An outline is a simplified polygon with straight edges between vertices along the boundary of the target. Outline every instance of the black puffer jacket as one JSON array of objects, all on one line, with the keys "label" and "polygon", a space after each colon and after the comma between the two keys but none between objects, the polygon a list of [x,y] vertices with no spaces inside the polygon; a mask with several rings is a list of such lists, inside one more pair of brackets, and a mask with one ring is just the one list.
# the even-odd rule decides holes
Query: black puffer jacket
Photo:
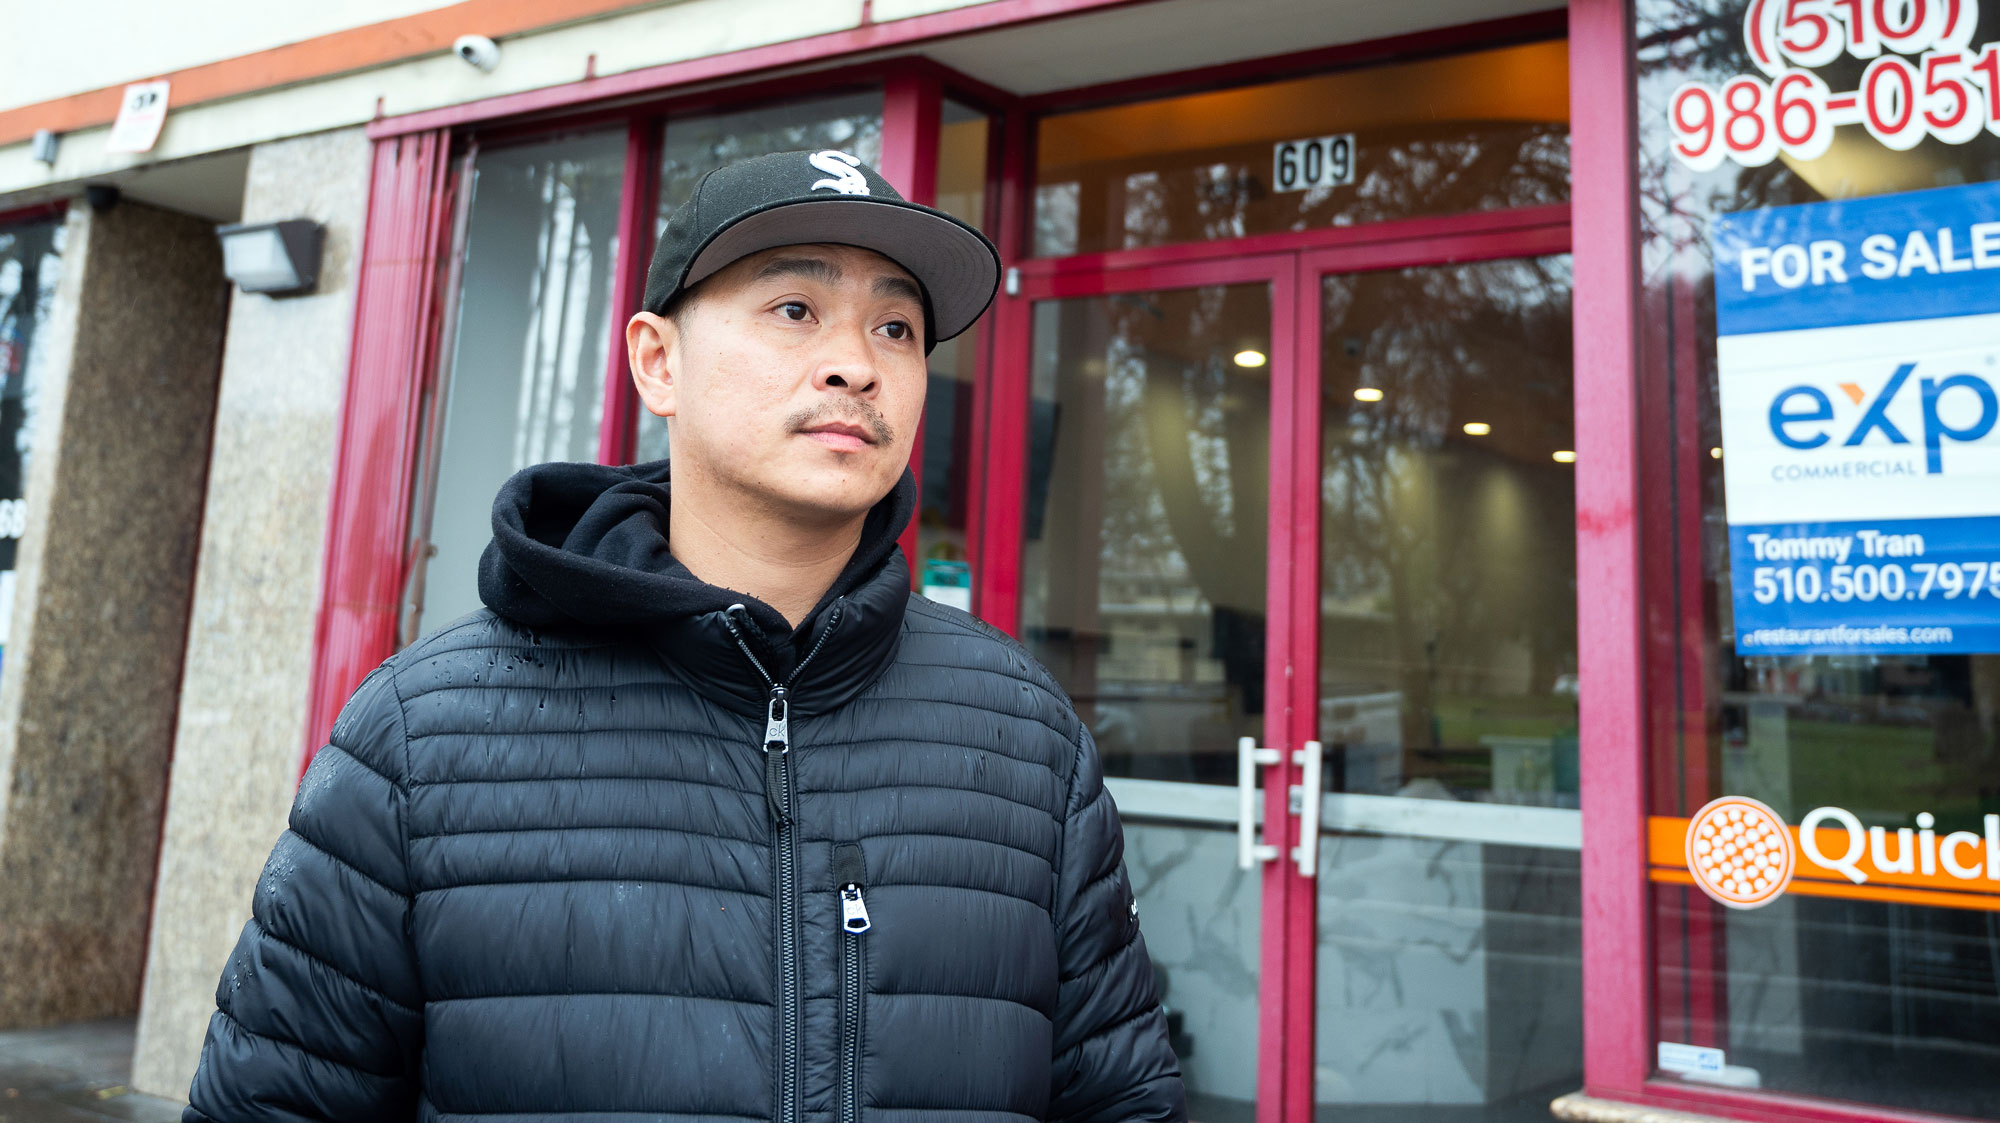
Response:
[{"label": "black puffer jacket", "polygon": [[[908,571],[894,542],[912,506],[909,480],[871,514],[862,548],[818,610],[794,633],[772,609],[697,581],[665,551],[665,465],[625,469],[556,464],[518,474],[501,494],[480,585],[489,607],[389,660],[360,686],[301,784],[289,824],[255,891],[253,915],[224,973],[186,1120],[558,1119],[609,1123],[644,1120],[1180,1120],[1184,1099],[1122,863],[1120,827],[1088,735],[1051,679],[1014,643],[964,614],[908,595]],[[772,721],[770,675],[783,687],[784,723]]]}]

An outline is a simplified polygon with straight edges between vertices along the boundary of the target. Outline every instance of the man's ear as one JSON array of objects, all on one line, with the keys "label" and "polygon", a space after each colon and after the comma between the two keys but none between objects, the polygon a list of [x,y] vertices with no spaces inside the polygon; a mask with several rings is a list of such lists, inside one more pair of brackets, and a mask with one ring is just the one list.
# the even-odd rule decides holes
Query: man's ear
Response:
[{"label": "man's ear", "polygon": [[648,411],[660,417],[673,417],[676,412],[676,388],[682,363],[681,350],[682,337],[678,325],[671,319],[641,310],[628,321],[626,332],[629,365],[637,393]]}]

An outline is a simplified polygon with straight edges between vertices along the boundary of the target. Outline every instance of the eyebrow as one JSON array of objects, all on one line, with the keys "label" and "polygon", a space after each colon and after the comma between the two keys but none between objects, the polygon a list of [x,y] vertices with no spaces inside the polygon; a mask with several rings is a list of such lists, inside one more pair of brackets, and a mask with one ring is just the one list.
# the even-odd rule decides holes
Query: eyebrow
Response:
[{"label": "eyebrow", "polygon": [[831,262],[815,258],[773,258],[762,265],[753,278],[753,282],[791,276],[815,281],[830,286],[835,286],[841,281],[843,273],[839,266]]},{"label": "eyebrow", "polygon": [[922,292],[916,283],[906,276],[892,274],[879,277],[874,283],[873,292],[877,297],[903,297],[920,306],[923,304]]},{"label": "eyebrow", "polygon": [[[752,278],[753,283],[785,277],[797,277],[836,287],[845,276],[839,265],[819,258],[779,257],[765,262]],[[877,297],[901,297],[921,306],[924,299],[920,287],[908,277],[900,274],[887,274],[877,278],[871,288]]]}]

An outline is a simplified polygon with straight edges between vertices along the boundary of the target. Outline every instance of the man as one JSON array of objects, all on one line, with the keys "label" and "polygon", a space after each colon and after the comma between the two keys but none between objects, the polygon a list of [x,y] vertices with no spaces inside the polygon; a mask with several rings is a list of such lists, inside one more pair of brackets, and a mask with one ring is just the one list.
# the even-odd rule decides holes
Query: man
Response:
[{"label": "man", "polygon": [[711,173],[668,222],[626,340],[645,406],[669,419],[673,466],[542,465],[517,474],[500,492],[479,582],[487,607],[391,658],[359,687],[306,775],[223,978],[186,1118],[190,1121],[448,1119],[716,1120],[1184,1120],[1183,1093],[1121,861],[1121,834],[1090,737],[1051,678],[1014,643],[966,615],[913,596],[897,539],[916,502],[907,462],[923,404],[929,348],[968,327],[993,299],[999,259],[982,235],[947,215],[908,203],[851,155],[824,152],[769,155]]}]

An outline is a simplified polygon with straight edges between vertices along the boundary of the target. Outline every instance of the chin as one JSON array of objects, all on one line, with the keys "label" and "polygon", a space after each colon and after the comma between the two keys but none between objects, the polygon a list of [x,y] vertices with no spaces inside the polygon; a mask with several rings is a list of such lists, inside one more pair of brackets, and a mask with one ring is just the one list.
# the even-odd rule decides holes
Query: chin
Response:
[{"label": "chin", "polygon": [[891,476],[882,481],[851,479],[822,481],[816,486],[811,482],[776,491],[774,496],[787,506],[806,513],[837,519],[846,519],[865,513],[892,491],[897,477]]}]

